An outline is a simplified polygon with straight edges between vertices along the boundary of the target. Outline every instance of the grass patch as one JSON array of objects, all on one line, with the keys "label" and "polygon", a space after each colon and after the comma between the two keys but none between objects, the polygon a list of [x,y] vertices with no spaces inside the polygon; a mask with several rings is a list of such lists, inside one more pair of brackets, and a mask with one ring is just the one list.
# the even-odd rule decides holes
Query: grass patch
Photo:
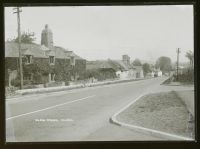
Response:
[{"label": "grass patch", "polygon": [[187,109],[185,105],[182,101],[176,94],[173,90],[172,92],[164,93],[160,93],[150,94],[141,98],[124,111],[118,115],[117,119],[126,123],[144,127],[165,132],[182,136],[189,137],[189,133],[187,129],[188,121],[188,113]]}]

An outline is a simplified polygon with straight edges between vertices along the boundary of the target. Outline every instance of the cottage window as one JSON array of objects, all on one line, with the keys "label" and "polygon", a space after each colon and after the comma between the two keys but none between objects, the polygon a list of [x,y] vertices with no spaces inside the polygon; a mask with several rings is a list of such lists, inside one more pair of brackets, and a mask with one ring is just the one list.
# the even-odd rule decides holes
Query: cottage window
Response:
[{"label": "cottage window", "polygon": [[23,80],[31,81],[32,79],[32,74],[25,74],[23,78],[25,79]]},{"label": "cottage window", "polygon": [[26,55],[26,64],[31,64],[32,62],[32,55]]},{"label": "cottage window", "polygon": [[75,66],[75,57],[72,56],[70,59],[70,64],[73,66]]},{"label": "cottage window", "polygon": [[50,64],[54,64],[55,62],[55,57],[53,56],[49,56],[49,62]]}]

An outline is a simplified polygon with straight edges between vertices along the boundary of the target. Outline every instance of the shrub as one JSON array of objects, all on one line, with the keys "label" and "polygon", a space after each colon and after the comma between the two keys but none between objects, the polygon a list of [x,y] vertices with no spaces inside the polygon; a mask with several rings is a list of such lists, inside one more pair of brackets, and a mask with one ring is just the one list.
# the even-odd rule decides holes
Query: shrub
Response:
[{"label": "shrub", "polygon": [[69,85],[69,81],[65,81],[65,86],[68,86]]},{"label": "shrub", "polygon": [[63,86],[63,82],[49,82],[51,83],[47,83],[46,82],[45,87],[52,87]]},{"label": "shrub", "polygon": [[183,73],[184,74],[179,74],[178,79],[177,81],[177,77],[175,77],[175,81],[184,82],[194,82],[194,69],[188,68],[189,69],[185,69]]},{"label": "shrub", "polygon": [[10,86],[12,87],[6,87],[5,90],[5,94],[6,96],[13,95],[14,94],[17,89],[18,91],[18,87]]},{"label": "shrub", "polygon": [[[12,86],[19,87],[20,85],[20,79],[17,78],[17,79],[12,80],[11,83]],[[28,85],[32,84],[32,81],[27,80],[23,80],[23,85]]]}]

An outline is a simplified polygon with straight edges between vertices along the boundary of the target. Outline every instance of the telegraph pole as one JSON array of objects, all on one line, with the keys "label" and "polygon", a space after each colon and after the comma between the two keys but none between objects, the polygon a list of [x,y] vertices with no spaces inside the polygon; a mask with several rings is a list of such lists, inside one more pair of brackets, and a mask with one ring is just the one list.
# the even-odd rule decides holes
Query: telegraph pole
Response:
[{"label": "telegraph pole", "polygon": [[179,68],[179,60],[180,48],[178,48],[177,51],[177,82],[178,80],[178,74],[179,70],[178,72]]},{"label": "telegraph pole", "polygon": [[20,12],[21,12],[23,11],[19,8],[21,7],[17,7],[12,9],[15,10],[13,13],[17,13],[17,17],[18,27],[18,44],[19,56],[19,60],[20,74],[20,89],[23,89],[23,74],[22,61],[21,46],[21,36],[20,21]]}]

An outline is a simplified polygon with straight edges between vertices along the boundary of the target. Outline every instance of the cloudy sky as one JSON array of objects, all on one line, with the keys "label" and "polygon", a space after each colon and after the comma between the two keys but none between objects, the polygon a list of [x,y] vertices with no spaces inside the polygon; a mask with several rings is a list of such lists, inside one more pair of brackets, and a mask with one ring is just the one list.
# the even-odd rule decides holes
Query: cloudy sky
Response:
[{"label": "cloudy sky", "polygon": [[[36,37],[36,43],[40,44],[41,40],[41,31],[47,23],[53,32],[54,45],[63,47],[73,51],[82,57],[88,60],[105,59],[121,59],[121,55],[128,54],[133,59],[137,58],[149,61],[154,61],[161,56],[166,56],[171,57],[172,61],[176,61],[176,49],[181,48],[180,61],[188,61],[185,57],[186,51],[193,50],[193,7],[190,5],[177,6],[173,5],[166,6],[93,6],[59,7],[22,7],[21,20],[21,30],[24,31],[34,32]],[[16,14],[13,14],[13,7],[5,7],[5,39],[17,37],[17,19]]]}]

